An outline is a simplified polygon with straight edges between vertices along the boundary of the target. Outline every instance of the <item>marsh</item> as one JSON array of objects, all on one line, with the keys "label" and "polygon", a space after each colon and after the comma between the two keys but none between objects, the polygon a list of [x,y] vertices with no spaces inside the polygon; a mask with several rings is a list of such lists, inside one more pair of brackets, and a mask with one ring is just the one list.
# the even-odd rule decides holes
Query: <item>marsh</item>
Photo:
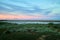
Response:
[{"label": "marsh", "polygon": [[[60,40],[60,24],[59,23],[57,24],[52,23],[42,24],[34,23],[36,24],[33,23],[32,25],[31,23],[23,24],[25,23],[21,24],[16,23],[6,22],[7,21],[3,22],[1,20],[0,25],[0,39],[3,40],[44,40],[42,39],[47,40]],[[44,35],[46,37],[41,37]]]}]

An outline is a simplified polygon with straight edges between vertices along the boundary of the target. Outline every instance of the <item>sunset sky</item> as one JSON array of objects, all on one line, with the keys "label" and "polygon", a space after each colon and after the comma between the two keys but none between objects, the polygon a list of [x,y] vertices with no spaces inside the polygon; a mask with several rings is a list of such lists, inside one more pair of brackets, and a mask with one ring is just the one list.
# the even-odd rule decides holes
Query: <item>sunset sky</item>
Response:
[{"label": "sunset sky", "polygon": [[60,0],[0,0],[0,20],[60,20]]}]

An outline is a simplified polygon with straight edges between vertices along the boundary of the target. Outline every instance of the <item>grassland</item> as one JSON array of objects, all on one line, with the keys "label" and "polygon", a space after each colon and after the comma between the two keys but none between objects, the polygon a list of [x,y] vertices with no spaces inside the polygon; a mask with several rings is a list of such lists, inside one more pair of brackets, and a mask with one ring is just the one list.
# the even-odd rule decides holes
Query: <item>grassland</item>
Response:
[{"label": "grassland", "polygon": [[10,23],[4,22],[0,22],[0,40],[60,40],[60,24],[55,24],[51,23],[47,24],[20,24]]}]

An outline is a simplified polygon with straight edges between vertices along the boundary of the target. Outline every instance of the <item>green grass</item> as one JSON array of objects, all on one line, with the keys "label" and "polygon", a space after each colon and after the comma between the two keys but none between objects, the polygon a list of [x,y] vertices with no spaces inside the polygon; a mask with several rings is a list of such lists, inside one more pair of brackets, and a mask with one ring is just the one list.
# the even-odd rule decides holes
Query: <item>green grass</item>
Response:
[{"label": "green grass", "polygon": [[[44,40],[60,40],[60,24],[51,24],[50,22],[49,24],[15,24],[15,23],[0,22],[0,40],[42,40],[43,38]],[[26,29],[25,28],[35,28],[35,29],[27,29],[27,31],[25,31]],[[20,29],[23,29],[21,31],[16,31]],[[31,31],[31,30],[34,30],[34,31]],[[10,30],[12,30],[11,32]],[[36,31],[38,31],[37,33]],[[44,36],[46,36],[44,37]],[[42,38],[40,39],[40,38]],[[6,32],[5,31],[6,31]],[[5,33],[4,33],[5,32]]]}]

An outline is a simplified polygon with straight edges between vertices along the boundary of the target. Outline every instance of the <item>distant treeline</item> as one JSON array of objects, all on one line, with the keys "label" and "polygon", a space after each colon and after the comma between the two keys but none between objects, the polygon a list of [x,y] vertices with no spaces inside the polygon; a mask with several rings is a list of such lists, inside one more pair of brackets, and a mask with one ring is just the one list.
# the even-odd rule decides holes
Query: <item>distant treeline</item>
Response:
[{"label": "distant treeline", "polygon": [[0,20],[1,21],[26,21],[37,22],[60,22],[60,20]]}]

